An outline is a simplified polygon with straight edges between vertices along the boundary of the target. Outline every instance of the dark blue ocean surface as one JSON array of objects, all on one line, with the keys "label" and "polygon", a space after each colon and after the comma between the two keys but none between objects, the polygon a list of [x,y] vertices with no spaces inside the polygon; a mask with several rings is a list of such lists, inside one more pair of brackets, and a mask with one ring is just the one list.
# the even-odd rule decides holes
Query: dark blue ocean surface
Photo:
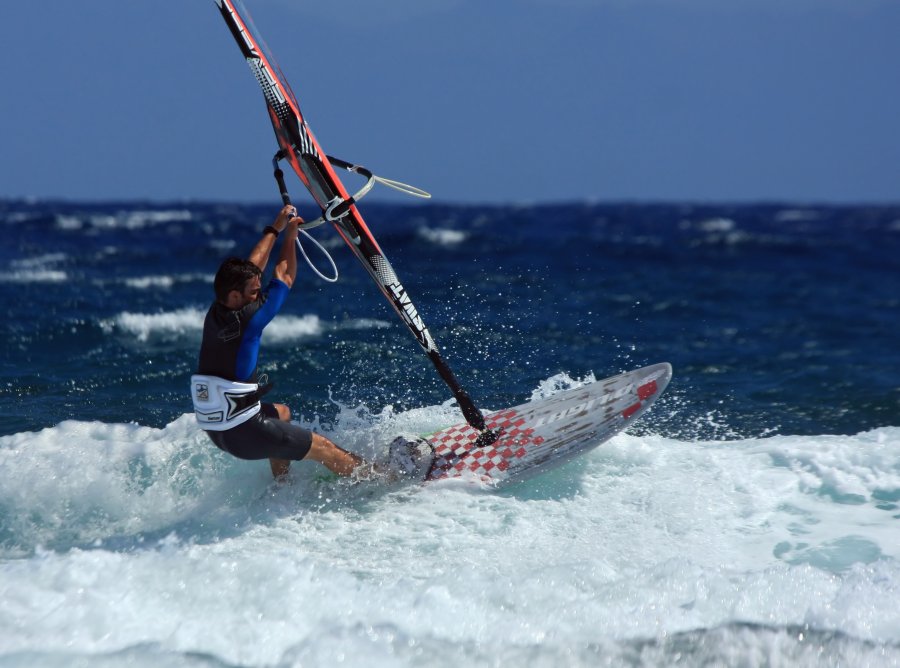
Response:
[{"label": "dark blue ocean surface", "polygon": [[[900,206],[551,204],[522,206],[405,206],[366,203],[361,211],[459,379],[480,406],[493,410],[524,401],[541,382],[557,375],[603,377],[650,363],[671,361],[676,375],[663,400],[636,428],[678,438],[726,438],[775,434],[851,434],[900,422]],[[8,296],[0,368],[0,435],[36,430],[70,419],[163,426],[190,410],[187,383],[195,364],[202,318],[212,296],[211,278],[224,256],[247,253],[278,210],[277,204],[2,202],[0,272]],[[276,382],[275,399],[291,404],[296,413],[329,421],[340,404],[378,411],[390,404],[397,411],[440,403],[451,396],[410,334],[332,229],[322,227],[312,233],[332,252],[341,276],[336,285],[320,281],[300,259],[299,278],[275,329],[265,335],[260,367]],[[312,247],[309,253],[325,271],[328,262]]]}]

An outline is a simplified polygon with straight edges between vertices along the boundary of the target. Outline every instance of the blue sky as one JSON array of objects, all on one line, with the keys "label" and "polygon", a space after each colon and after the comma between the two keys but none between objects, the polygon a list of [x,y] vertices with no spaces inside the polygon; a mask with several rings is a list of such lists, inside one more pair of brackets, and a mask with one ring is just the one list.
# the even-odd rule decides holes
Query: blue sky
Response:
[{"label": "blue sky", "polygon": [[[470,203],[578,200],[690,201],[899,202],[900,186],[900,0],[385,0],[244,0],[290,82],[314,133],[327,152],[431,191],[437,200]],[[259,89],[211,0],[140,2],[136,0],[20,0],[3,3],[0,30],[8,54],[0,106],[4,145],[0,154],[0,197],[52,197],[87,200],[131,199],[278,202],[269,162],[276,148]]]}]

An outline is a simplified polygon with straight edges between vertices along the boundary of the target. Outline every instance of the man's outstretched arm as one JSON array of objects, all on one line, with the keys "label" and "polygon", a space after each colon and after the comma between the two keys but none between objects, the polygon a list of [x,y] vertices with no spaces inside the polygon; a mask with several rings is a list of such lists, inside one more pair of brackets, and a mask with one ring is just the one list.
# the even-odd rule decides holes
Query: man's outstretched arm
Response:
[{"label": "man's outstretched arm", "polygon": [[[261,271],[265,271],[272,250],[274,246],[277,235],[271,233],[267,228],[259,241],[253,249],[248,257],[249,261],[256,265]],[[282,208],[272,226],[276,232],[280,233],[285,229],[289,222],[297,213],[295,208],[291,205],[287,205]]]},{"label": "man's outstretched arm", "polygon": [[303,219],[299,217],[292,217],[287,224],[282,243],[279,259],[274,271],[275,278],[282,280],[290,289],[295,279],[297,271],[296,242],[298,232],[298,225],[302,223]]}]

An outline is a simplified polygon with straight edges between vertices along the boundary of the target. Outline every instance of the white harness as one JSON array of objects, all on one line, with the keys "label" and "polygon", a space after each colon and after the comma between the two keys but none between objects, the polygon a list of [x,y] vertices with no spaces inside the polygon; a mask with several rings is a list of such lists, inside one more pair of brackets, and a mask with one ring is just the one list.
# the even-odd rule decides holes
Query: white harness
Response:
[{"label": "white harness", "polygon": [[260,387],[255,383],[244,383],[227,380],[214,376],[196,374],[191,376],[191,393],[196,419],[203,430],[224,431],[242,424],[258,414],[261,408],[258,391]]}]

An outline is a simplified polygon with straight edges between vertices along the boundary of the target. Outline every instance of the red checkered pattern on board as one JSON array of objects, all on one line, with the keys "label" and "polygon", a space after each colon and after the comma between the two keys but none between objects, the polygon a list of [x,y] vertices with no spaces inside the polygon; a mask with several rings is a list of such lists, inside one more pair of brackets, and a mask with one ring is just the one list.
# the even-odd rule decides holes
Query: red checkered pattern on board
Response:
[{"label": "red checkered pattern on board", "polygon": [[[430,439],[435,446],[435,457],[427,478],[432,480],[450,477],[473,475],[487,481],[501,482],[532,464],[530,454],[534,447],[545,443],[544,437],[534,436],[534,428],[524,428],[526,419],[518,414],[517,409],[508,409],[485,417],[488,429],[501,430],[501,434],[496,442],[485,448],[473,447],[479,432],[467,425],[458,425],[432,435]],[[584,428],[589,424],[609,426],[616,419],[627,420],[640,411],[659,390],[657,376],[636,387],[630,385],[622,391],[607,390],[603,395],[594,394],[599,403],[594,406],[593,417],[581,423]],[[551,431],[560,431],[557,422],[568,416],[577,420],[587,414],[584,408],[576,404],[555,413],[545,408],[541,421],[529,405],[519,406],[539,424],[551,425]],[[573,422],[567,420],[563,425],[572,426]],[[611,433],[619,431],[617,426]],[[601,414],[600,407],[605,407]]]},{"label": "red checkered pattern on board", "polygon": [[508,468],[511,460],[524,456],[529,445],[540,445],[544,439],[540,437],[532,437],[533,428],[523,428],[525,419],[518,416],[515,410],[509,409],[487,416],[486,423],[488,428],[494,430],[499,429],[501,433],[497,441],[489,446],[481,448],[474,447],[474,442],[478,435],[477,431],[469,425],[458,425],[432,437],[435,444],[435,461],[432,471],[432,478],[445,477],[440,473],[453,471],[461,473],[467,470],[478,476],[489,478],[496,477]]}]

